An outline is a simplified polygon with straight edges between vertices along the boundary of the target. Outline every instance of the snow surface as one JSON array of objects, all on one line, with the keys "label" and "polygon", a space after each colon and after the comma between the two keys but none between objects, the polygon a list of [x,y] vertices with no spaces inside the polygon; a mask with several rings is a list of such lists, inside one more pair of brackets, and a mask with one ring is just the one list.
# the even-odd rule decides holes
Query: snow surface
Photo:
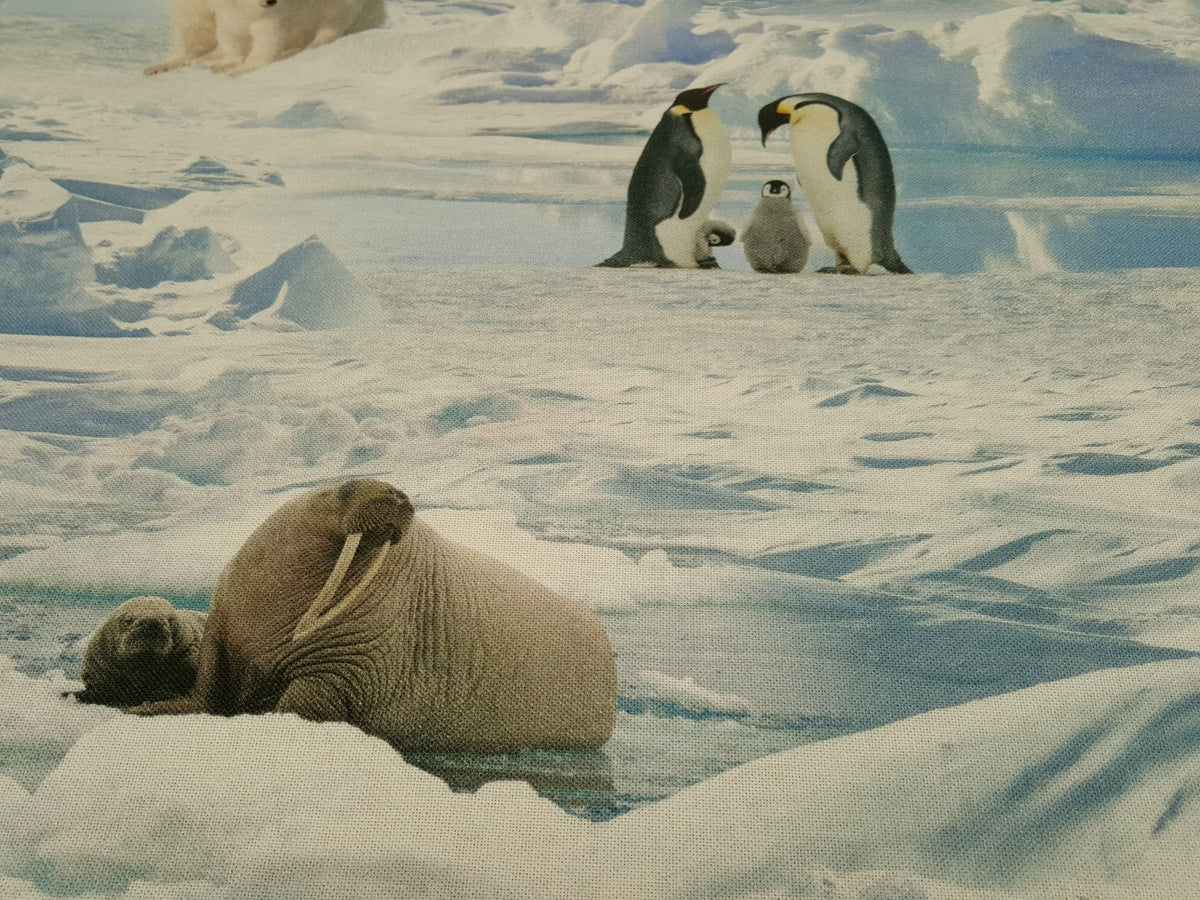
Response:
[{"label": "snow surface", "polygon": [[[389,1],[387,25],[234,79],[191,68],[146,79],[140,70],[165,52],[169,27],[159,2],[0,1],[0,829],[0,895],[35,898],[85,893],[130,898],[405,896],[854,898],[1187,897],[1195,880],[1200,552],[1200,389],[1193,372],[1200,317],[1200,8],[1186,0],[805,3],[578,0]],[[223,564],[264,516],[308,486],[360,475],[394,480],[436,529],[507,561],[598,611],[617,648],[622,700],[615,737],[598,753],[406,759],[352,729],[277,718],[132,720],[70,700],[87,637],[122,599],[149,592],[201,609]],[[679,89],[723,81],[712,103],[734,137],[734,170],[716,215],[744,226],[766,179],[791,176],[786,140],[759,145],[757,107],[786,92],[834,90],[870,108],[893,148],[900,193],[896,236],[913,278],[766,277],[747,271],[739,245],[716,250],[721,272],[615,272],[590,268],[620,245],[625,184],[644,137]],[[818,244],[809,267],[832,261]]]},{"label": "snow surface", "polygon": [[31,793],[0,779],[0,853],[9,876],[2,884],[31,897],[73,895],[88,889],[122,897],[512,897],[516,898],[851,897],[871,898],[1187,897],[1198,874],[1194,851],[1198,821],[1195,785],[1200,769],[1195,723],[1200,665],[1190,660],[1101,673],[923,715],[887,727],[784,752],[732,770],[660,802],[605,823],[587,823],[561,810],[520,781],[493,782],[472,793],[453,793],[444,782],[405,763],[389,746],[346,725],[306,723],[292,716],[163,718],[145,721],[114,716],[83,734],[56,770]]}]

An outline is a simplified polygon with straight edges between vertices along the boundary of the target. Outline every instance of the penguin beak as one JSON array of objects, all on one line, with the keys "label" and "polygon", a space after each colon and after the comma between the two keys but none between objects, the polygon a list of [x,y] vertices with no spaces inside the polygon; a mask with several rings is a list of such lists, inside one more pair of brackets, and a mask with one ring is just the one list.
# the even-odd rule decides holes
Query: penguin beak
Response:
[{"label": "penguin beak", "polygon": [[758,116],[762,141],[764,148],[768,138],[775,129],[790,122],[790,113],[784,113],[781,109],[782,98],[763,106],[759,111]]}]

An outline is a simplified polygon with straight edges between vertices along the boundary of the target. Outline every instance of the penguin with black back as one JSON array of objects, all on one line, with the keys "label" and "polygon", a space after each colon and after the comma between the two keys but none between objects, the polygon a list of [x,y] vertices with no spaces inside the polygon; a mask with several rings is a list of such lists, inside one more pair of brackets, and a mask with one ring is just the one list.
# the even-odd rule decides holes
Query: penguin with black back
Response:
[{"label": "penguin with black back", "polygon": [[761,189],[761,199],[743,233],[743,247],[746,258],[752,269],[759,272],[780,274],[801,272],[806,264],[811,243],[808,231],[794,209],[789,185],[783,180],[773,179],[766,182]]},{"label": "penguin with black back", "polygon": [[637,161],[628,186],[625,229],[622,249],[598,265],[607,267],[718,268],[709,248],[708,216],[724,188],[731,166],[731,145],[723,124],[708,105],[710,97],[720,84],[680,92],[655,127]]},{"label": "penguin with black back", "polygon": [[873,263],[893,273],[911,273],[895,249],[893,230],[896,195],[893,168],[887,146],[878,127],[870,115],[858,105],[834,95],[814,92],[784,96],[762,107],[757,115],[764,147],[770,134],[781,125],[790,125],[790,141],[797,178],[807,198],[817,224],[828,246],[834,251],[837,265],[818,271],[864,275]]}]

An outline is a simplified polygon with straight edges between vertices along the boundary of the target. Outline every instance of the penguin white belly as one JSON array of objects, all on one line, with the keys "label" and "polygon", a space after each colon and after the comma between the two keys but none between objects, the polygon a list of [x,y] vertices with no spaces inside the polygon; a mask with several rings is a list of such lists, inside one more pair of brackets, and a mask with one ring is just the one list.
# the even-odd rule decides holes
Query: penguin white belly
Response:
[{"label": "penguin white belly", "polygon": [[698,231],[704,220],[693,216],[685,220],[678,218],[678,209],[675,215],[660,222],[654,228],[665,257],[680,267],[697,267],[696,251]]},{"label": "penguin white belly", "polygon": [[705,177],[704,195],[697,210],[686,219],[678,218],[678,208],[675,215],[658,223],[655,230],[666,257],[680,267],[697,267],[696,251],[699,233],[723,190],[731,168],[732,156],[731,143],[724,127],[714,112],[708,108],[691,113],[691,122],[702,148],[700,167]]},{"label": "penguin white belly", "polygon": [[836,112],[826,106],[804,107],[813,111],[791,126],[790,141],[798,180],[808,200],[818,226],[829,248],[845,256],[854,267],[865,272],[872,262],[871,232],[872,216],[869,207],[858,197],[858,172],[852,159],[846,163],[840,181],[833,176],[828,167],[828,148],[840,132]]}]

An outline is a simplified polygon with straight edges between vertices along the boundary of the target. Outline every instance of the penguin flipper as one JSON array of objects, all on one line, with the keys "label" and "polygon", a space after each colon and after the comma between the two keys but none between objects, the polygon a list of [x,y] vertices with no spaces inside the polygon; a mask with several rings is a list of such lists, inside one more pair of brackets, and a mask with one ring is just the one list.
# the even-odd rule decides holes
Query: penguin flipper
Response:
[{"label": "penguin flipper", "polygon": [[827,165],[831,174],[836,180],[841,181],[843,177],[845,165],[860,151],[860,143],[856,131],[843,120],[843,128],[830,145],[827,152]]},{"label": "penguin flipper", "polygon": [[696,212],[703,201],[707,184],[705,176],[700,164],[702,149],[700,142],[693,133],[683,149],[672,156],[671,167],[680,184],[682,199],[678,209],[678,218],[686,219]]}]

